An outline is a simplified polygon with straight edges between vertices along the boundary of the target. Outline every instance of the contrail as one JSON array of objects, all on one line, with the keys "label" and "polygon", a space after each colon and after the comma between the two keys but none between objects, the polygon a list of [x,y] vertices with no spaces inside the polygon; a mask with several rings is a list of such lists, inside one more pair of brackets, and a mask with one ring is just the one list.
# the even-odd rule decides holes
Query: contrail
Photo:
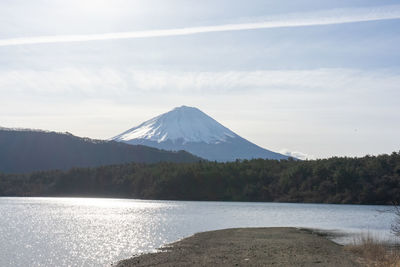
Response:
[{"label": "contrail", "polygon": [[[400,5],[394,5],[375,8],[364,8],[342,9],[333,10],[314,13],[306,13],[293,15],[289,15],[284,18],[275,17],[262,21],[243,23],[228,24],[207,26],[167,29],[108,33],[100,34],[64,35],[55,35],[31,37],[27,37],[4,39],[0,39],[0,46],[9,46],[33,44],[52,43],[79,42],[105,40],[126,39],[151,38],[158,37],[177,36],[216,32],[237,31],[274,28],[297,27],[325,25],[349,23],[395,19],[400,19]],[[351,13],[351,15],[343,15],[343,13]]]}]

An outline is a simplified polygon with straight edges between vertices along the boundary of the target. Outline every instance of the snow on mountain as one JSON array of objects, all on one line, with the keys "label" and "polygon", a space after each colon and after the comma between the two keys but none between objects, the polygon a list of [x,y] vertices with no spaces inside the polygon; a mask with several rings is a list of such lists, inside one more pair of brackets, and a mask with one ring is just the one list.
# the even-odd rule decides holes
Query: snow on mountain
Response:
[{"label": "snow on mountain", "polygon": [[244,139],[219,123],[215,120],[198,109],[193,107],[181,106],[151,119],[112,138],[112,140],[133,144],[140,144],[168,150],[185,150],[193,154],[209,160],[226,161],[232,161],[238,159],[265,158],[278,159],[286,159],[286,156],[264,149]]},{"label": "snow on mountain", "polygon": [[193,107],[182,106],[173,109],[172,111],[165,113],[149,120],[113,138],[114,140],[123,141],[129,141],[133,139],[146,139],[150,141],[154,141],[160,143],[170,139],[174,142],[180,141],[184,143],[191,142],[203,142],[209,144],[214,144],[226,141],[228,137],[233,138],[237,136],[237,135],[198,109]]}]

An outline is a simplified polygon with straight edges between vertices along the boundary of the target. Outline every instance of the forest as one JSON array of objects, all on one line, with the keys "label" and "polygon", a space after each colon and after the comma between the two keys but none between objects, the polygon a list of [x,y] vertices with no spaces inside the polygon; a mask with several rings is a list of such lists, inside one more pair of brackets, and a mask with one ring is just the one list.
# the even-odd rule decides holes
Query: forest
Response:
[{"label": "forest", "polygon": [[394,152],[390,155],[368,156],[359,158],[335,157],[327,159],[309,160],[303,161],[291,159],[287,160],[265,160],[261,159],[245,160],[223,163],[200,161],[193,163],[179,163],[163,162],[150,164],[140,163],[133,163],[87,168],[76,168],[65,171],[58,170],[50,171],[33,172],[28,174],[0,174],[0,196],[66,196],[111,197],[147,199],[178,200],[235,201],[288,202],[366,204],[390,204],[400,199],[400,153]]},{"label": "forest", "polygon": [[153,163],[165,161],[174,162],[196,162],[201,159],[185,151],[168,151],[140,145],[129,145],[121,142],[98,140],[78,137],[68,133],[49,132],[38,130],[17,130],[0,128],[0,172],[7,173],[28,173],[36,171],[58,169],[63,170],[67,170],[73,167],[95,167],[114,164],[121,164],[131,162]]}]

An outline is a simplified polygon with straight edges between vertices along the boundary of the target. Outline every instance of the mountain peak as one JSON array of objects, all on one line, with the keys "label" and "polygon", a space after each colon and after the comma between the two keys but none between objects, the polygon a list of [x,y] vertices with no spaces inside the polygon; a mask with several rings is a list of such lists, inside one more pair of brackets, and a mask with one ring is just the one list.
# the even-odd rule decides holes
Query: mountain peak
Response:
[{"label": "mountain peak", "polygon": [[170,111],[153,118],[112,138],[112,140],[133,144],[140,144],[168,150],[185,150],[193,154],[209,160],[226,161],[231,161],[237,159],[266,158],[275,159],[284,159],[288,157],[262,148],[250,142],[239,136],[197,108],[183,105],[175,108]]},{"label": "mountain peak", "polygon": [[197,108],[185,106],[181,106],[175,108],[172,110],[146,121],[138,126],[130,129],[111,139],[118,141],[128,141],[134,139],[144,139],[160,143],[165,141],[180,142],[184,143],[189,142],[203,142],[208,144],[212,143],[216,143],[224,141],[228,138],[232,138],[237,135],[225,127]]},{"label": "mountain peak", "polygon": [[170,111],[163,114],[162,115],[178,113],[180,113],[184,116],[190,116],[190,114],[194,115],[196,114],[199,116],[204,115],[208,116],[206,114],[199,109],[195,107],[193,107],[182,105],[183,106],[176,107],[171,110]]},{"label": "mountain peak", "polygon": [[199,109],[195,107],[185,106],[187,105],[183,105],[179,107],[176,107],[172,110],[199,110]]}]

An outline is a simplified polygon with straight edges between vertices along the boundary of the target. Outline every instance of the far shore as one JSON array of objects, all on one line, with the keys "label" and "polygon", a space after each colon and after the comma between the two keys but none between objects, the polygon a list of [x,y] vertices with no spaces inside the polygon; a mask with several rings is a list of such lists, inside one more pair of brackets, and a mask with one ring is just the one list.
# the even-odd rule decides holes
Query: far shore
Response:
[{"label": "far shore", "polygon": [[142,255],[118,262],[116,267],[147,266],[163,266],[167,267],[178,266],[343,266],[361,266],[358,257],[343,247],[326,238],[321,232],[307,229],[289,228],[236,228],[198,233],[162,248],[157,252]]}]

